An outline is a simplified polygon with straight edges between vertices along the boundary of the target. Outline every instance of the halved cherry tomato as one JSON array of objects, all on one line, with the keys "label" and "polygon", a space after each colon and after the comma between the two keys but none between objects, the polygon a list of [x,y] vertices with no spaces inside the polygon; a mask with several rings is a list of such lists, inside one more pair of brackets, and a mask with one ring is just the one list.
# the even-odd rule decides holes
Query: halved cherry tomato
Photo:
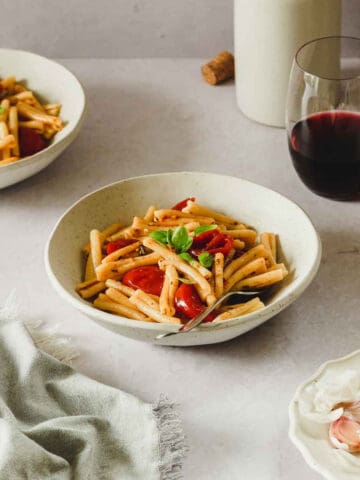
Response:
[{"label": "halved cherry tomato", "polygon": [[106,247],[106,250],[108,255],[119,249],[129,245],[137,241],[138,240],[132,239],[120,239],[118,240],[113,242],[109,242]]},{"label": "halved cherry tomato", "polygon": [[194,202],[196,200],[195,197],[189,197],[181,201],[172,207],[172,210],[178,210],[180,211],[187,206],[187,203],[189,200]]},{"label": "halved cherry tomato", "polygon": [[141,266],[143,267],[138,267],[126,272],[122,279],[122,283],[132,288],[139,289],[143,290],[146,293],[160,296],[163,285],[164,279],[164,272],[157,266]]},{"label": "halved cherry tomato", "polygon": [[233,238],[216,229],[214,230],[210,230],[203,232],[198,235],[194,237],[190,252],[192,255],[197,256],[202,253],[206,252],[210,254],[221,253],[226,257],[230,251],[233,246],[234,242]]},{"label": "halved cherry tomato", "polygon": [[33,129],[25,127],[19,127],[19,143],[21,156],[23,157],[32,155],[46,148],[47,144],[46,142],[38,132]]},{"label": "halved cherry tomato", "polygon": [[[187,320],[191,319],[197,316],[203,312],[207,307],[202,303],[200,298],[196,290],[193,285],[182,283],[176,292],[175,297],[175,303],[177,314],[181,317]],[[205,318],[204,322],[211,322],[215,317],[217,315],[212,312]]]}]

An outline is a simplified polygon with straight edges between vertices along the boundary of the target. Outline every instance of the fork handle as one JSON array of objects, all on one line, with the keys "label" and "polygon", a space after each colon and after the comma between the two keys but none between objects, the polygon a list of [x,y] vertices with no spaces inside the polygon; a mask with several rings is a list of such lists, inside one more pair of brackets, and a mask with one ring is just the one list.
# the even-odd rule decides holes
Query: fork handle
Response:
[{"label": "fork handle", "polygon": [[199,315],[190,320],[185,324],[180,327],[177,333],[186,332],[190,331],[191,330],[203,322],[204,319],[216,308],[225,300],[230,296],[233,295],[233,292],[229,292],[223,296],[216,301],[215,303],[208,307]]},{"label": "fork handle", "polygon": [[190,320],[185,324],[180,327],[177,331],[164,333],[156,336],[155,338],[159,340],[163,338],[181,333],[185,333],[190,331],[202,323],[206,316],[210,313],[221,304],[228,298],[233,295],[237,295],[252,296],[257,294],[260,292],[244,291],[230,291],[225,294],[221,297],[212,305],[208,307],[199,315]]}]

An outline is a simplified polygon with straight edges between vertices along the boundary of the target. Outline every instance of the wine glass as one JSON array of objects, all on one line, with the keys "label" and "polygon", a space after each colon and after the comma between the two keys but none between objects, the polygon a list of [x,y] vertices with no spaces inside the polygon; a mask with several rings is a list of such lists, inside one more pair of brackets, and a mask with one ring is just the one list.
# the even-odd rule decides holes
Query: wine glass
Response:
[{"label": "wine glass", "polygon": [[286,121],[289,148],[294,167],[303,183],[311,190],[319,195],[336,199],[350,199],[356,197],[360,191],[360,39],[351,37],[325,37],[310,41],[301,47],[295,55],[291,72],[287,98]]}]

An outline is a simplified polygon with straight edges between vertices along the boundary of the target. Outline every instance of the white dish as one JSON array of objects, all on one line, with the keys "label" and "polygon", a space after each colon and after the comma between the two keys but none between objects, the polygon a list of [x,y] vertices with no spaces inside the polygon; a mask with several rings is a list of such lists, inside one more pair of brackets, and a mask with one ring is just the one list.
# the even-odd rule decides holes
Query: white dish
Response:
[{"label": "white dish", "polygon": [[[344,381],[344,373],[351,370],[358,372],[360,378],[360,349],[347,356],[324,363],[310,379],[299,386],[294,397],[291,402],[289,408],[290,427],[289,432],[290,439],[300,451],[308,465],[323,476],[328,480],[359,480],[360,476],[360,458],[359,454],[352,454],[342,450],[334,449],[331,445],[328,437],[329,423],[325,423],[321,424],[311,420],[304,412],[300,405],[302,401],[306,400],[308,402],[311,398],[311,391],[321,382],[330,382],[336,385],[340,382]],[[331,384],[331,390],[334,391],[334,386]]]},{"label": "white dish", "polygon": [[175,326],[136,321],[116,316],[96,309],[76,294],[74,287],[81,279],[83,268],[81,254],[81,248],[88,240],[89,231],[93,228],[101,228],[120,219],[122,224],[130,221],[134,215],[141,215],[151,203],[165,208],[186,197],[195,196],[199,203],[245,221],[260,231],[274,231],[279,234],[281,245],[290,273],[267,306],[258,312],[216,324],[204,324],[185,335],[171,336],[155,343],[184,346],[216,343],[231,339],[261,324],[278,313],[300,296],[313,279],[318,269],[321,255],[321,246],[318,235],[306,214],[294,203],[277,193],[261,186],[238,178],[207,173],[184,172],[152,175],[128,179],[109,185],[82,198],[61,217],[50,236],[45,253],[46,270],[53,286],[63,299],[94,320],[110,330],[135,339],[152,342],[157,334],[177,329]]},{"label": "white dish", "polygon": [[57,133],[49,146],[45,149],[31,156],[20,160],[14,163],[0,167],[0,188],[4,188],[19,182],[37,173],[46,167],[69,146],[79,133],[85,110],[85,94],[79,82],[74,75],[61,65],[44,57],[26,51],[7,49],[0,49],[0,77],[15,76],[20,81],[24,81],[29,88],[38,94],[40,98],[52,103],[58,103],[62,104],[61,117],[65,124],[64,129]]}]

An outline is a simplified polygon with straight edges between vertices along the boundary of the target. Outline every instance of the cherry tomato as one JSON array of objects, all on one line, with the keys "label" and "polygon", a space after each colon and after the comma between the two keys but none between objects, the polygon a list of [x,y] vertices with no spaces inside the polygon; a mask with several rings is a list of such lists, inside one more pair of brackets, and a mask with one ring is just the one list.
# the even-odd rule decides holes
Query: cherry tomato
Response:
[{"label": "cherry tomato", "polygon": [[[197,316],[205,310],[206,306],[202,303],[200,298],[196,290],[193,285],[182,283],[176,292],[175,297],[175,303],[177,314],[181,317],[187,320],[191,319]],[[214,319],[216,315],[212,312],[205,318],[204,322],[210,322]]]},{"label": "cherry tomato", "polygon": [[210,230],[203,232],[198,235],[194,237],[190,252],[195,256],[197,256],[201,253],[206,252],[210,254],[221,253],[225,256],[227,256],[233,246],[234,242],[233,238],[216,229],[214,230]]},{"label": "cherry tomato", "polygon": [[32,155],[46,148],[47,144],[46,142],[38,132],[33,129],[25,127],[19,127],[19,140],[20,152],[22,157]]},{"label": "cherry tomato", "polygon": [[138,267],[126,272],[122,279],[122,283],[132,288],[139,289],[143,290],[146,293],[160,296],[163,285],[164,279],[164,272],[157,266],[141,266],[143,267]]},{"label": "cherry tomato", "polygon": [[119,249],[129,245],[137,241],[134,239],[120,239],[118,240],[113,242],[109,242],[106,247],[106,250],[108,255]]},{"label": "cherry tomato", "polygon": [[195,197],[189,197],[181,201],[172,207],[172,210],[178,210],[180,211],[187,206],[187,203],[189,200],[194,202],[196,200]]}]

